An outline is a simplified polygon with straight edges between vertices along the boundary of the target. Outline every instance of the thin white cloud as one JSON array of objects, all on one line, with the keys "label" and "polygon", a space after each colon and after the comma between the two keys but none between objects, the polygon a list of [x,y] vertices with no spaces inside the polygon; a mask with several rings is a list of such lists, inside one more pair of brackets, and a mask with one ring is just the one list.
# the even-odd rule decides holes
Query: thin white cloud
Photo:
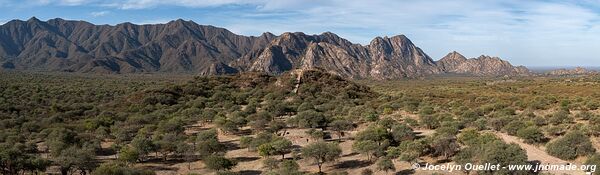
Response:
[{"label": "thin white cloud", "polygon": [[137,22],[133,22],[136,24],[165,24],[172,20],[170,19],[154,19],[150,20],[145,20]]},{"label": "thin white cloud", "polygon": [[108,15],[110,12],[111,11],[100,11],[96,12],[91,12],[90,15],[94,17],[100,17]]},{"label": "thin white cloud", "polygon": [[[472,0],[444,1],[407,1],[373,0],[368,2],[357,0],[330,0],[315,4],[284,1],[269,1],[258,5],[257,12],[223,19],[229,22],[224,27],[243,34],[257,35],[265,31],[276,33],[288,31],[303,31],[307,33],[320,33],[324,31],[332,31],[352,41],[367,44],[374,36],[405,34],[434,58],[439,58],[452,50],[462,50],[466,56],[474,57],[483,54],[495,55],[508,59],[517,64],[536,65],[545,65],[568,64],[572,65],[591,64],[584,61],[594,55],[599,55],[600,39],[600,17],[598,12],[580,4],[563,2],[505,0],[507,1],[476,1]],[[266,18],[271,12],[285,12],[283,15],[276,13],[272,19]],[[600,65],[598,61],[592,64]]]},{"label": "thin white cloud", "polygon": [[265,0],[205,0],[201,1],[195,0],[127,0],[118,7],[125,9],[138,9],[153,8],[162,5],[168,5],[188,7],[210,7],[223,5],[236,4],[260,4],[265,2]]},{"label": "thin white cloud", "polygon": [[60,5],[75,6],[86,4],[88,4],[96,1],[92,0],[59,0],[59,2],[58,2]]},{"label": "thin white cloud", "polygon": [[0,7],[10,6],[8,5],[10,5],[10,1],[8,0],[0,0]]},{"label": "thin white cloud", "polygon": [[[484,54],[499,56],[506,58],[517,64],[554,64],[567,62],[572,65],[585,64],[594,55],[600,55],[600,18],[600,1],[595,0],[537,1],[507,0],[456,0],[450,1],[428,0],[409,1],[387,0],[210,0],[56,0],[27,0],[46,5],[88,5],[93,4],[104,9],[120,9],[113,12],[130,9],[149,9],[170,6],[193,8],[214,8],[214,11],[204,13],[198,18],[190,17],[201,23],[221,26],[240,34],[255,35],[268,31],[278,34],[289,31],[300,31],[310,34],[317,34],[326,31],[331,31],[353,42],[368,44],[375,36],[405,34],[434,58],[439,58],[452,50],[457,50],[468,56],[472,57]],[[161,18],[138,22],[144,24],[165,23],[174,19],[152,16],[148,19]],[[244,7],[240,11],[217,7],[235,6]],[[179,16],[184,19],[191,16]],[[600,61],[596,61],[595,65],[600,65]]]},{"label": "thin white cloud", "polygon": [[71,6],[76,6],[88,4],[96,2],[96,0],[25,0],[25,5],[33,6],[48,5],[52,4],[52,5]]}]

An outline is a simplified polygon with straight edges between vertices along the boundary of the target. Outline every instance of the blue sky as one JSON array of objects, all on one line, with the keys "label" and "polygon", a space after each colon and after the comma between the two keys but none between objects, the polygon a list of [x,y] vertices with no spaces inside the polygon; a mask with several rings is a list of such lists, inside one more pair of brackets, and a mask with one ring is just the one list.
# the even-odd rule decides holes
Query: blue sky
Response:
[{"label": "blue sky", "polygon": [[401,34],[408,36],[414,43],[436,60],[451,51],[457,51],[468,57],[476,57],[482,54],[501,57],[516,65],[537,66],[600,66],[600,0],[559,1],[551,0],[538,1],[528,0],[338,0],[20,0],[0,0],[0,25],[12,19],[25,20],[33,16],[43,20],[60,17],[66,19],[83,20],[98,24],[116,24],[124,22],[131,22],[139,24],[164,23],[174,19],[192,20],[200,24],[212,25],[226,28],[238,34],[257,35],[267,31],[277,34],[288,31],[300,31],[310,34],[319,34],[326,31],[331,31],[353,42],[367,45],[375,36],[391,36]]}]

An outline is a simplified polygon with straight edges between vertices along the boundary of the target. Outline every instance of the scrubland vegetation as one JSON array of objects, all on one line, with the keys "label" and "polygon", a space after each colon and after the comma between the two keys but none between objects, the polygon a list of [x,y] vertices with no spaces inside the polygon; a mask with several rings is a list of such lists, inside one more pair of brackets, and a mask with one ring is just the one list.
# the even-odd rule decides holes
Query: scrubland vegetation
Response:
[{"label": "scrubland vegetation", "polygon": [[[471,163],[512,164],[526,164],[534,161],[554,163],[549,160],[537,160],[548,157],[580,164],[599,164],[600,157],[596,152],[600,143],[597,138],[600,134],[600,77],[554,78],[550,77],[498,78],[439,77],[419,80],[377,81],[347,81],[339,77],[318,71],[307,71],[301,74],[288,73],[277,77],[250,73],[232,76],[209,77],[136,75],[102,76],[96,75],[8,72],[0,73],[0,174],[40,174],[45,172],[59,174],[268,174],[276,175],[325,173],[332,174],[442,173],[410,169],[411,164]],[[501,170],[497,171],[478,171],[477,174],[535,174],[534,172]],[[543,150],[544,156],[532,156],[529,149]],[[511,142],[506,138],[516,138],[517,142]]]}]

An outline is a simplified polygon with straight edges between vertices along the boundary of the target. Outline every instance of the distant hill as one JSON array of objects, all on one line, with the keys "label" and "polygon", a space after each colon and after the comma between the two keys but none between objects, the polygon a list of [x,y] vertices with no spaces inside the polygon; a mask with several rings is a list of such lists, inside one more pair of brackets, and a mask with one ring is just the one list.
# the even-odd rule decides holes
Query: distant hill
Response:
[{"label": "distant hill", "polygon": [[529,70],[523,67],[515,67],[507,62],[495,57],[484,56],[474,59],[463,59],[462,55],[454,52],[439,61],[435,61],[403,35],[388,37],[376,37],[367,45],[355,44],[330,32],[326,32],[319,35],[308,35],[299,32],[287,33],[277,36],[267,32],[259,36],[244,36],[235,34],[223,28],[196,24],[192,21],[176,20],[163,24],[139,25],[124,23],[113,26],[107,25],[96,25],[83,21],[71,21],[58,18],[40,22],[36,17],[26,21],[14,20],[0,26],[0,69],[109,73],[130,73],[153,72],[186,73],[205,75],[231,74],[241,72],[262,72],[273,75],[296,69],[310,69],[319,68],[346,78],[365,79],[387,79],[410,78],[449,73],[455,73],[482,76],[517,75],[528,74]]},{"label": "distant hill", "polygon": [[468,74],[483,76],[513,75],[526,75],[532,72],[523,66],[516,66],[511,65],[508,61],[503,60],[497,57],[493,57],[482,55],[476,58],[467,59],[462,55],[455,51],[448,54],[436,63],[447,73]]},{"label": "distant hill", "polygon": [[570,69],[566,69],[564,68],[552,70],[545,73],[547,75],[559,76],[572,75],[578,75],[593,74],[598,72],[594,70],[589,70],[585,68],[581,67],[575,67],[577,68]]}]

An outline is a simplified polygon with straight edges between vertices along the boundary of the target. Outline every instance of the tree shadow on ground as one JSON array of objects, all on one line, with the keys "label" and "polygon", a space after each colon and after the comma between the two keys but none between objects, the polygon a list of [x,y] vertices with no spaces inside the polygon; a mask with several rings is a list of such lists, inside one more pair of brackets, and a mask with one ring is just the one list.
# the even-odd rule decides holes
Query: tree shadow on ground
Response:
[{"label": "tree shadow on ground", "polygon": [[100,150],[96,152],[97,156],[111,156],[116,154],[116,153],[113,149],[107,148],[101,148]]},{"label": "tree shadow on ground", "polygon": [[343,157],[348,157],[356,155],[360,154],[359,153],[354,152],[344,155],[341,156]]},{"label": "tree shadow on ground", "polygon": [[224,141],[226,142],[221,142],[221,144],[223,144],[227,151],[235,150],[240,149],[239,145],[235,143],[233,142],[235,141]]},{"label": "tree shadow on ground", "polygon": [[190,160],[186,160],[180,157],[172,157],[172,156],[170,157],[166,161],[161,157],[151,157],[144,161],[142,162],[147,163],[153,163],[162,164],[170,166],[177,164],[191,162],[193,162],[201,159],[197,158],[197,157]]},{"label": "tree shadow on ground", "polygon": [[437,160],[436,162],[437,164],[441,164],[451,162],[451,160],[449,159],[440,159],[442,160]]},{"label": "tree shadow on ground", "polygon": [[335,165],[336,168],[341,169],[359,168],[365,167],[371,165],[372,163],[373,162],[362,160],[348,160],[339,163]]},{"label": "tree shadow on ground", "polygon": [[154,171],[177,171],[178,169],[179,168],[171,167],[163,166],[149,165],[145,165],[147,166],[142,166],[143,169]]},{"label": "tree shadow on ground", "polygon": [[395,173],[395,175],[410,175],[415,173],[415,170],[411,169],[404,169],[406,170],[402,170]]},{"label": "tree shadow on ground", "polygon": [[259,175],[263,172],[262,171],[256,170],[243,170],[239,171],[239,174],[242,175]]},{"label": "tree shadow on ground", "polygon": [[245,162],[254,161],[260,159],[260,157],[237,157],[233,158],[235,161],[240,162]]}]

